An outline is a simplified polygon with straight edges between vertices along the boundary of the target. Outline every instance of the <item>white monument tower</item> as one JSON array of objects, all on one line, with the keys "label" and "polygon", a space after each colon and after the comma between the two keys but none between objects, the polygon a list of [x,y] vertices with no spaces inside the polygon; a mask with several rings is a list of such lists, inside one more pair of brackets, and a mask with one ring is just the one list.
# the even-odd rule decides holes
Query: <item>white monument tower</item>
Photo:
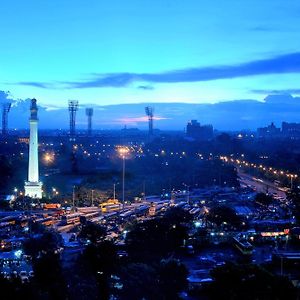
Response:
[{"label": "white monument tower", "polygon": [[37,108],[36,99],[31,99],[30,116],[30,132],[29,155],[28,179],[25,183],[25,195],[30,197],[39,199],[42,198],[42,184],[39,180],[39,172],[38,149],[38,136],[37,132],[38,122],[37,113],[38,109]]}]

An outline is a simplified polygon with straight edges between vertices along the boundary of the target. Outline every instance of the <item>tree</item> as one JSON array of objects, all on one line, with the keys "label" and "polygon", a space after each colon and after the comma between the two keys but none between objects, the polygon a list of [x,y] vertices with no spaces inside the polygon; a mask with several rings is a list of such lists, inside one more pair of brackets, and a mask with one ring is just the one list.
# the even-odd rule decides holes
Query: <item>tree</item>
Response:
[{"label": "tree", "polygon": [[1,273],[0,277],[0,281],[1,299],[14,299],[18,300],[25,299],[34,299],[34,290],[31,283],[22,283],[19,277],[14,276],[13,275],[11,279],[4,278],[4,277]]},{"label": "tree", "polygon": [[265,206],[269,206],[273,201],[273,199],[271,195],[268,195],[264,193],[258,193],[255,198],[255,202],[259,203],[260,204]]},{"label": "tree", "polygon": [[238,300],[241,299],[250,300],[255,299],[259,300],[270,299],[278,300],[291,299],[296,299],[296,291],[292,284],[288,279],[288,278],[271,274],[261,267],[257,265],[239,265],[231,263],[226,263],[225,265],[212,270],[211,274],[214,281],[209,288],[210,299]]},{"label": "tree", "polygon": [[120,276],[122,285],[123,285],[121,293],[121,299],[128,300],[138,300],[143,299],[152,300],[156,300],[160,299],[160,294],[158,288],[157,273],[155,269],[151,266],[147,264],[141,263],[132,263],[121,269]]},{"label": "tree", "polygon": [[164,299],[169,300],[178,299],[178,292],[182,291],[188,287],[187,276],[188,276],[188,272],[184,264],[182,264],[179,260],[171,259],[162,260],[159,267],[159,273],[158,275],[160,294],[164,296]]},{"label": "tree", "polygon": [[[133,260],[144,261],[161,260],[162,257],[165,257],[177,250],[183,245],[183,241],[188,238],[186,223],[179,222],[186,218],[176,220],[175,215],[170,214],[165,217],[146,221],[142,223],[138,223],[132,226],[132,230],[127,233],[126,240],[126,245],[129,254]],[[181,214],[178,210],[175,210],[177,215]],[[186,215],[182,213],[182,216]]]},{"label": "tree", "polygon": [[93,244],[88,246],[83,254],[83,259],[96,278],[101,299],[109,299],[110,294],[112,289],[111,288],[111,276],[116,272],[117,264],[118,264],[116,247],[112,242],[108,241],[103,241],[97,245]]},{"label": "tree", "polygon": [[0,176],[0,191],[2,191],[7,194],[7,190],[5,190],[9,181],[13,174],[13,169],[11,164],[8,159],[5,155],[0,155],[0,171],[1,169]]},{"label": "tree", "polygon": [[224,205],[219,205],[212,208],[207,216],[207,220],[212,223],[215,223],[218,227],[222,224],[226,223],[232,226],[237,227],[241,225],[241,220],[240,218],[231,207]]},{"label": "tree", "polygon": [[293,207],[293,213],[296,218],[298,225],[300,224],[300,189],[298,188],[294,188],[287,194],[287,198],[292,201]]},{"label": "tree", "polygon": [[92,244],[93,243],[95,244],[96,243],[104,238],[106,233],[106,229],[102,226],[98,224],[91,222],[86,222],[85,226],[84,224],[80,232],[78,237],[83,239],[90,240]]},{"label": "tree", "polygon": [[164,221],[167,222],[168,222],[173,225],[177,224],[178,225],[182,223],[186,223],[185,224],[189,223],[192,219],[192,217],[190,213],[178,207],[174,207],[167,210],[164,216]]},{"label": "tree", "polygon": [[33,268],[35,276],[34,280],[39,290],[41,299],[54,299],[63,300],[67,299],[67,295],[66,284],[63,276],[61,264],[58,254],[50,253],[41,256],[33,261]]},{"label": "tree", "polygon": [[47,230],[49,231],[46,231],[42,234],[32,237],[25,241],[24,246],[23,244],[24,252],[29,255],[30,255],[35,259],[39,254],[44,253],[54,253],[57,249],[63,245],[63,241],[61,235],[54,231],[53,231]]}]

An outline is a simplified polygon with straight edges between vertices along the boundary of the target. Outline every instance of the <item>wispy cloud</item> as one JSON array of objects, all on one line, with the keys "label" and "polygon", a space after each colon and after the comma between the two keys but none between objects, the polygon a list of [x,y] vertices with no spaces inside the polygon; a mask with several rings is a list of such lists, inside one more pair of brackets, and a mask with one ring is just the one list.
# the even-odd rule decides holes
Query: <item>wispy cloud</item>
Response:
[{"label": "wispy cloud", "polygon": [[138,89],[147,90],[152,90],[155,88],[153,86],[149,85],[141,85],[137,87]]},{"label": "wispy cloud", "polygon": [[27,81],[24,81],[16,83],[19,85],[30,86],[46,89],[54,87],[53,85],[52,87],[52,84],[40,82]]},{"label": "wispy cloud", "polygon": [[69,88],[82,88],[105,87],[125,87],[134,82],[138,82],[142,81],[152,83],[171,83],[208,81],[222,79],[227,79],[250,76],[271,74],[294,73],[300,72],[300,52],[297,52],[273,57],[234,65],[216,66],[193,68],[157,73],[129,73],[95,74],[94,78],[88,81],[76,82],[68,82]]},{"label": "wispy cloud", "polygon": [[[127,117],[116,119],[117,122],[123,124],[135,124],[139,123],[148,122],[148,120],[147,116],[143,116],[139,117]],[[170,118],[168,118],[156,116],[152,118],[156,121],[162,120],[166,120]]]},{"label": "wispy cloud", "polygon": [[[19,84],[25,85],[29,85],[41,88],[59,88],[80,89],[91,88],[114,87],[118,88],[128,86],[133,83],[137,82],[154,83],[176,83],[209,81],[221,79],[230,79],[250,76],[276,74],[293,73],[300,73],[300,52],[299,52],[276,56],[269,58],[251,61],[233,65],[225,65],[191,68],[170,71],[158,73],[132,73],[128,72],[101,74],[93,73],[90,80],[66,82],[57,82],[57,84],[38,82],[19,82]],[[141,85],[137,88],[146,89],[151,89],[151,85],[145,84],[147,85]]]},{"label": "wispy cloud", "polygon": [[279,94],[277,95],[284,94],[300,94],[300,89],[294,88],[296,89],[258,89],[250,90],[250,92],[257,94]]}]

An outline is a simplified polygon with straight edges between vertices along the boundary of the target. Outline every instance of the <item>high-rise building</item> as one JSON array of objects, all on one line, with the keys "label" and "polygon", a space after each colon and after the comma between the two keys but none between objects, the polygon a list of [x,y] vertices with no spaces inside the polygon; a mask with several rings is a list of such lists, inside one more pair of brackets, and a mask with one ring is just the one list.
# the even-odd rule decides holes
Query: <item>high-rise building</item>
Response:
[{"label": "high-rise building", "polygon": [[30,116],[30,121],[29,119],[30,127],[29,152],[28,178],[28,180],[25,184],[25,195],[30,197],[39,199],[42,198],[42,184],[39,180],[39,172],[38,149],[38,120],[37,115],[38,107],[37,109],[36,99],[31,99]]},{"label": "high-rise building", "polygon": [[196,120],[190,120],[192,121],[188,122],[186,129],[186,133],[187,137],[200,140],[208,140],[213,138],[213,126],[211,125],[202,125]]},{"label": "high-rise building", "polygon": [[299,138],[300,136],[300,123],[294,123],[282,122],[282,133],[284,137]]},{"label": "high-rise building", "polygon": [[273,122],[271,124],[266,127],[262,127],[257,129],[258,138],[259,137],[268,138],[272,138],[280,136],[281,132],[279,127],[278,129]]}]

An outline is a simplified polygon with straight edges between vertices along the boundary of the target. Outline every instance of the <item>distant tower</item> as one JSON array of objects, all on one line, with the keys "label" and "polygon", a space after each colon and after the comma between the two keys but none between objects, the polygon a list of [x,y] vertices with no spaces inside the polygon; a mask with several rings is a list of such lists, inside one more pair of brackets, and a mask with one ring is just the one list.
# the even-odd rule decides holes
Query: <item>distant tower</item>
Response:
[{"label": "distant tower", "polygon": [[146,109],[145,110],[147,117],[148,115],[149,129],[149,136],[152,136],[153,134],[153,123],[154,109],[153,107],[148,106],[144,108]]},{"label": "distant tower", "polygon": [[91,136],[92,132],[92,120],[93,112],[93,108],[86,108],[86,115],[88,118],[88,136]]},{"label": "distant tower", "polygon": [[70,141],[75,141],[75,137],[76,131],[75,132],[76,118],[76,112],[78,109],[78,101],[76,100],[69,100],[69,105],[70,123]]},{"label": "distant tower", "polygon": [[10,110],[11,106],[11,103],[4,103],[2,107],[2,135],[5,136],[7,135],[8,121],[8,114]]},{"label": "distant tower", "polygon": [[38,107],[37,109],[36,99],[32,99],[30,109],[30,121],[29,119],[30,127],[29,155],[28,177],[28,181],[25,184],[25,195],[30,197],[39,199],[42,198],[42,184],[39,180],[39,172],[38,149],[38,120],[37,115]]}]

